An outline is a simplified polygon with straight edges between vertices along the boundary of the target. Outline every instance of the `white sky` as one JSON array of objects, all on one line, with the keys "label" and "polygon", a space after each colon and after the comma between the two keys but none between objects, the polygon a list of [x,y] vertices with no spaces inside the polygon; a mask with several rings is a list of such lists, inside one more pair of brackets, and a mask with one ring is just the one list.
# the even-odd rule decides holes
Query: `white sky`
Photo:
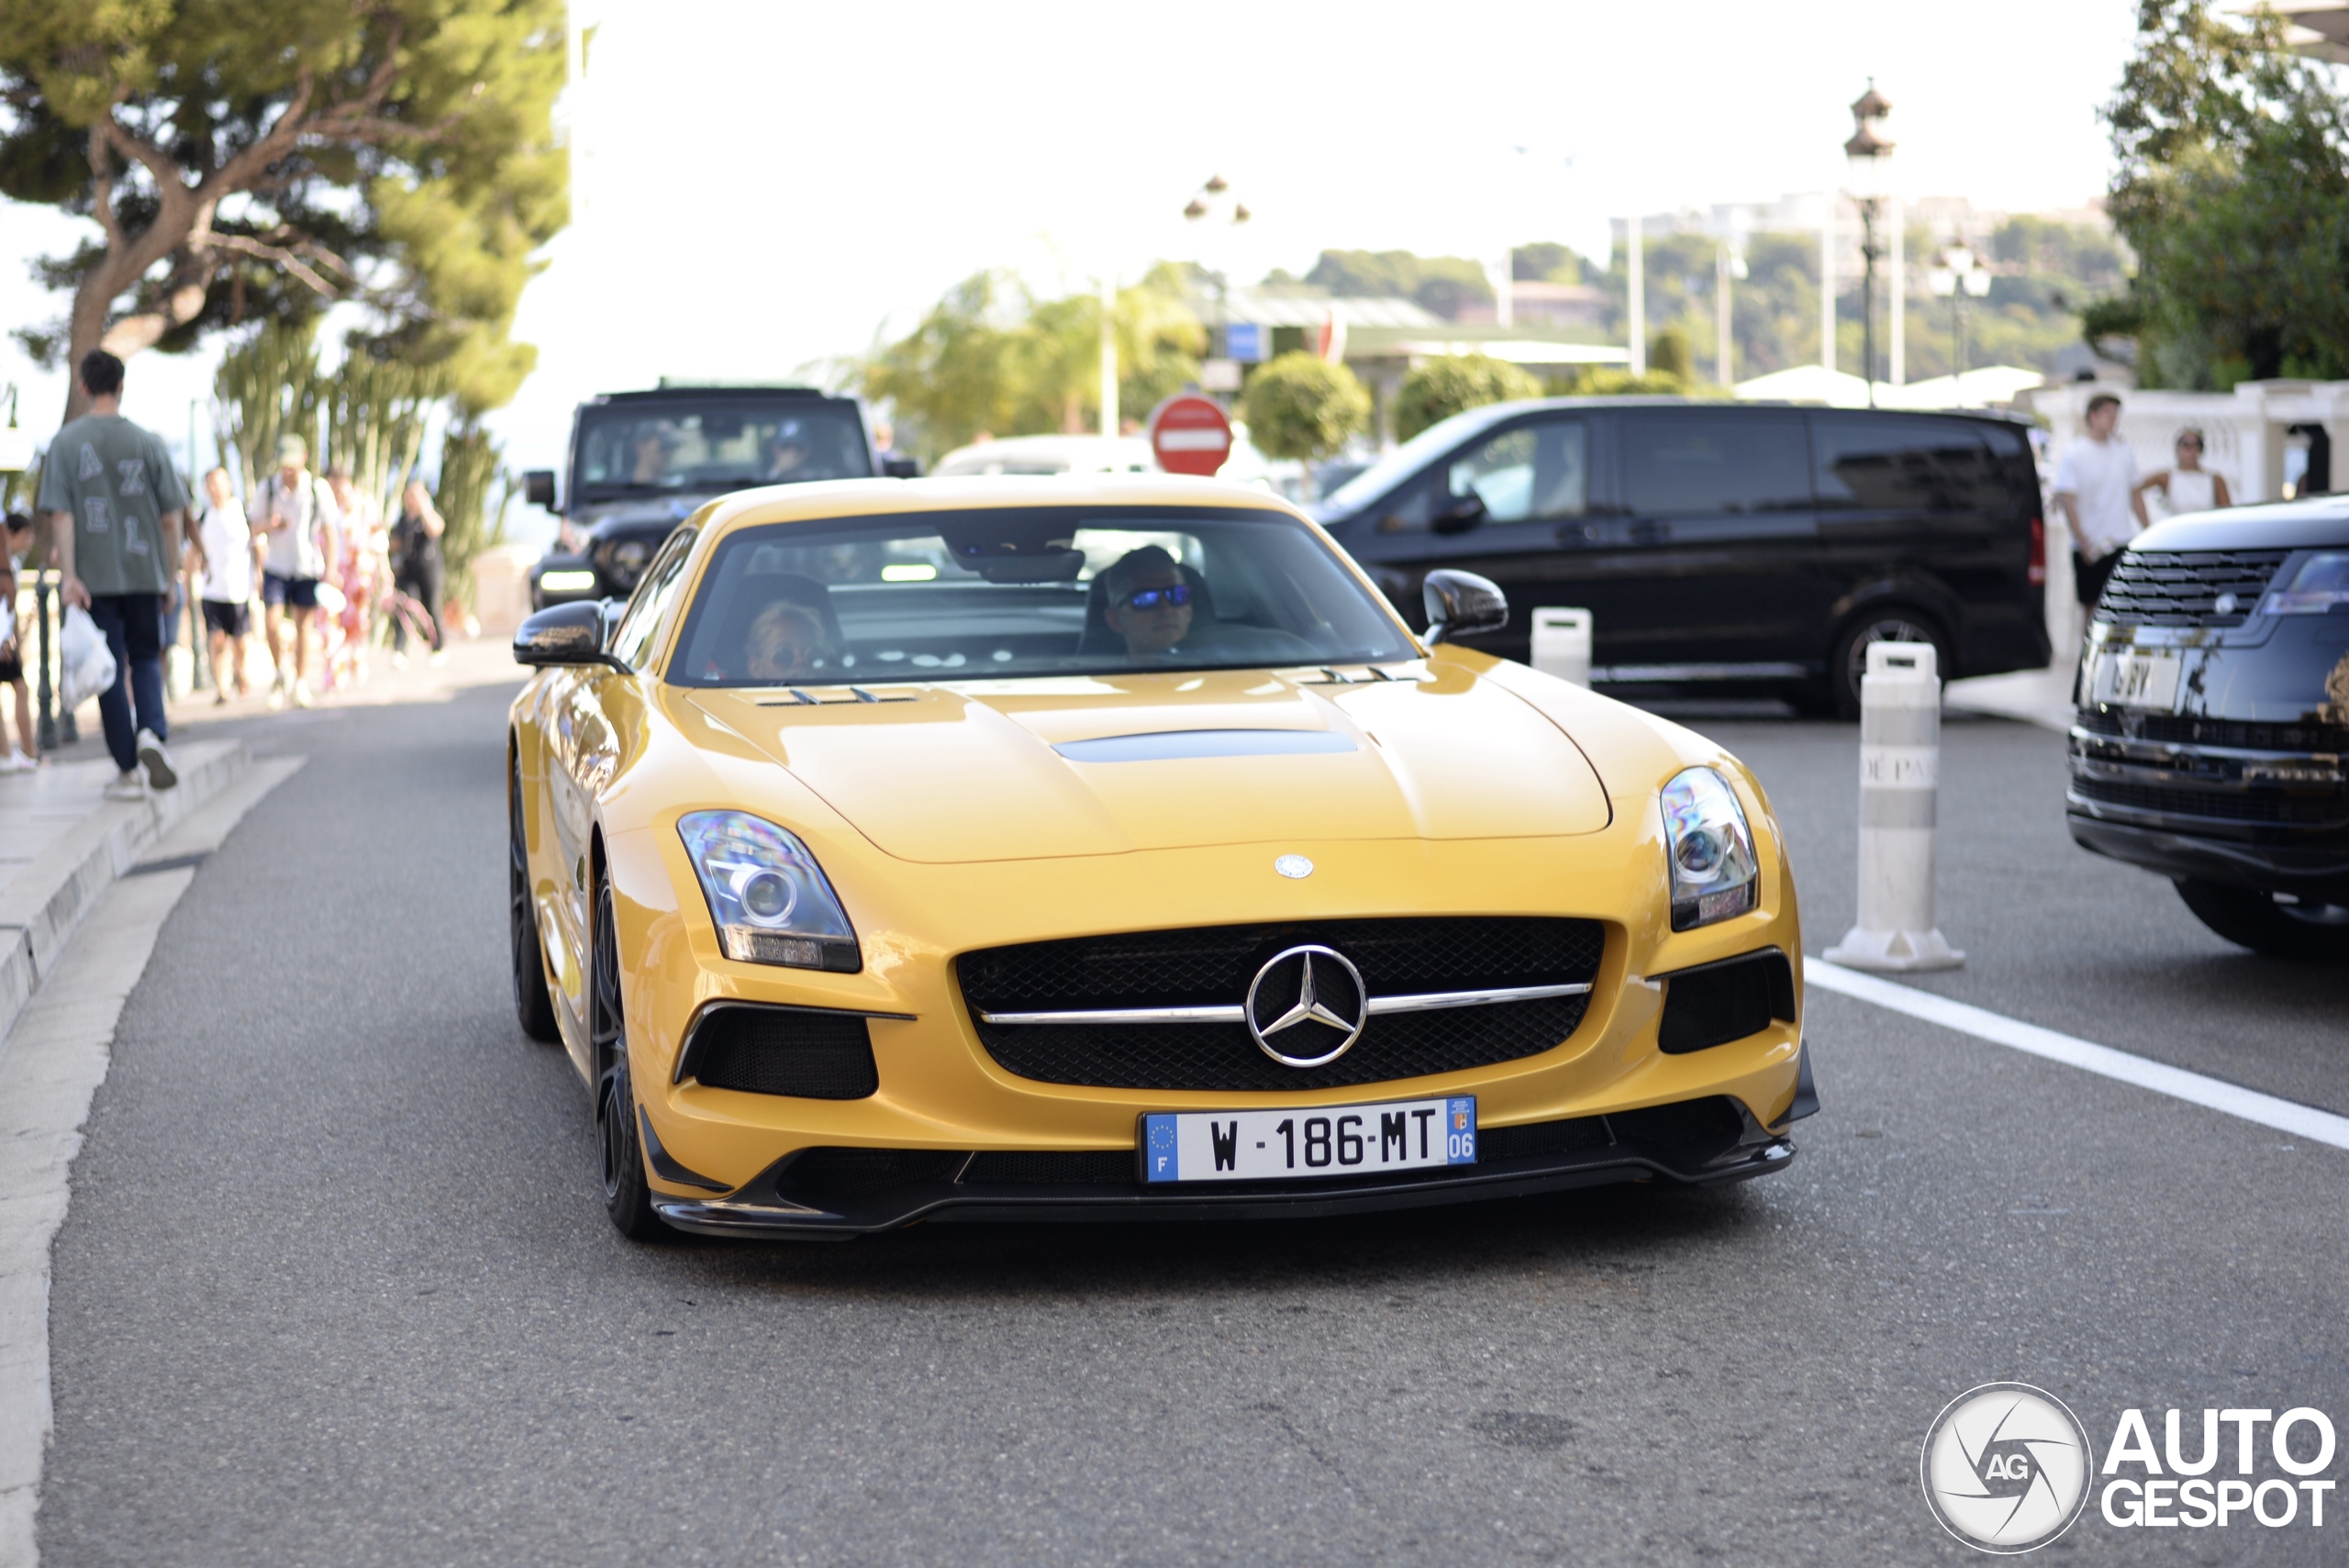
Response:
[{"label": "white sky", "polygon": [[[1492,255],[1506,242],[1600,235],[1608,215],[1813,191],[1839,179],[1850,104],[1872,74],[1890,100],[1900,188],[2009,210],[2080,205],[2104,190],[2110,157],[2097,109],[2110,98],[2132,40],[2132,0],[1972,0],[1963,8],[1873,1],[1475,4],[1413,8],[1196,0],[1179,6],[771,4],[771,0],[576,0],[578,20],[600,20],[584,91],[571,94],[581,210],[525,297],[517,335],[541,346],[540,370],[500,422],[518,467],[555,464],[572,406],[583,395],[684,374],[782,380],[810,361],[860,351],[974,270],[1011,264],[1041,287],[1078,286],[1107,263],[1130,276],[1154,257],[1196,255],[1250,282],[1275,264],[1302,272],[1325,246]],[[79,226],[43,210],[0,204],[0,329],[59,314],[64,302],[30,284],[23,261],[68,243]],[[212,355],[136,359],[126,411],[179,439],[209,381]],[[1218,171],[1257,214],[1246,230],[1205,237],[1178,216],[1197,183]],[[24,384],[28,427],[45,429],[61,406],[62,380],[30,368],[13,343],[0,344],[0,378]]]}]

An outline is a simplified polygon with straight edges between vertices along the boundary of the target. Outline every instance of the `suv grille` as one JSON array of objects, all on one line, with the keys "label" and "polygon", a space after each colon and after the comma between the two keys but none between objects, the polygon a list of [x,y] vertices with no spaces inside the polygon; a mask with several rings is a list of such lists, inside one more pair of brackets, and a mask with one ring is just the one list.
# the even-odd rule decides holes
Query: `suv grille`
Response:
[{"label": "suv grille", "polygon": [[2326,795],[2287,794],[2280,791],[2208,790],[2074,775],[2071,788],[2085,800],[2132,810],[2243,822],[2300,826],[2323,825],[2349,817],[2349,806],[2337,792]]},{"label": "suv grille", "polygon": [[[2288,550],[2129,551],[2122,556],[2099,597],[2094,619],[2110,624],[2173,627],[2224,628],[2241,625],[2254,609]],[[2233,603],[2223,612],[2217,606],[2221,596],[2232,595]]]},{"label": "suv grille", "polygon": [[981,1013],[1241,1004],[1258,968],[1278,951],[1303,942],[1325,943],[1353,961],[1374,995],[1593,981],[1603,951],[1603,929],[1597,920],[1477,917],[1348,920],[1127,933],[980,951],[960,956],[955,969],[982,1044],[1007,1072],[1043,1082],[1108,1087],[1229,1091],[1288,1090],[1351,1085],[1461,1071],[1538,1054],[1562,1043],[1580,1023],[1589,998],[1580,995],[1375,1017],[1348,1053],[1324,1067],[1297,1071],[1265,1057],[1242,1024],[996,1025],[978,1020]]},{"label": "suv grille", "polygon": [[2312,723],[2271,723],[2153,714],[2123,713],[2112,709],[2081,708],[2075,722],[2089,733],[2168,744],[2197,744],[2227,749],[2286,752],[2349,751],[2349,726]]}]

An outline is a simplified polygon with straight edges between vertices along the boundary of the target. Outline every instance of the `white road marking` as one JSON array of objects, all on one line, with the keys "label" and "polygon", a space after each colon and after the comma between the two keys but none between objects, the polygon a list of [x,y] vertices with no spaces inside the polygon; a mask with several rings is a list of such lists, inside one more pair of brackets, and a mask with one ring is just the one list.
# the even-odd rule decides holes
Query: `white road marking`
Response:
[{"label": "white road marking", "polygon": [[1804,974],[1809,984],[1989,1041],[2174,1097],[2313,1141],[2349,1151],[2349,1118],[2021,1021],[1812,957],[1805,957]]}]

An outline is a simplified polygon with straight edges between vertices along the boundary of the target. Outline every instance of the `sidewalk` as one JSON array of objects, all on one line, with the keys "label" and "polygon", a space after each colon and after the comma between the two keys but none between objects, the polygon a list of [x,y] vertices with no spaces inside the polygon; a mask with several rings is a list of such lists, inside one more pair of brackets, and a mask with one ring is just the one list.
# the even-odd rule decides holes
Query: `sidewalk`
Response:
[{"label": "sidewalk", "polygon": [[2072,698],[2076,662],[2063,658],[2046,669],[1964,679],[1948,683],[1944,689],[1944,709],[1982,714],[2024,721],[2067,734],[2076,716]]},{"label": "sidewalk", "polygon": [[106,801],[102,791],[117,775],[112,761],[99,747],[95,755],[55,756],[35,773],[0,776],[0,1056],[6,1053],[7,1030],[59,959],[68,940],[97,898],[115,880],[141,867],[140,856],[184,818],[245,775],[251,758],[242,740],[196,739],[173,747],[180,784],[139,803]]}]

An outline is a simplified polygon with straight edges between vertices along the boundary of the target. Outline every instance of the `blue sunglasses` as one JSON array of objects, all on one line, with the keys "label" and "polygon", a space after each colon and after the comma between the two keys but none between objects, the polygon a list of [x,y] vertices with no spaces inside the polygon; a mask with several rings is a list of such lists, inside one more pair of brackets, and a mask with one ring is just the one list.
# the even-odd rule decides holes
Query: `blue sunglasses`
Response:
[{"label": "blue sunglasses", "polygon": [[1138,590],[1127,595],[1121,602],[1125,606],[1139,610],[1153,609],[1163,604],[1177,607],[1187,606],[1191,601],[1192,590],[1188,584],[1177,584],[1173,586]]}]

